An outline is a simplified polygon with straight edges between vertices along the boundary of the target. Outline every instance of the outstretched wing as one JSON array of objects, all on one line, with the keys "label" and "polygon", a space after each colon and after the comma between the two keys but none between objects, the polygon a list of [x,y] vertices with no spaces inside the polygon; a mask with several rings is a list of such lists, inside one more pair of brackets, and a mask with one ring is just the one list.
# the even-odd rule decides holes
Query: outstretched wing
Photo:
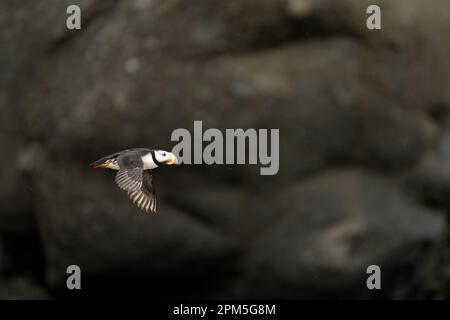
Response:
[{"label": "outstretched wing", "polygon": [[117,173],[115,179],[118,186],[122,189],[128,191],[135,191],[139,190],[142,186],[143,182],[143,162],[140,154],[136,152],[130,152],[121,155],[117,157],[117,161],[120,169]]},{"label": "outstretched wing", "polygon": [[131,191],[137,191],[142,188],[143,180],[143,167],[137,167],[129,169],[125,168],[121,169],[117,172],[115,180],[117,184],[122,190]]},{"label": "outstretched wing", "polygon": [[155,213],[157,209],[155,192],[153,186],[152,176],[149,170],[145,170],[147,171],[143,171],[143,180],[142,187],[138,190],[134,190],[128,191],[129,196],[132,201],[141,209],[147,212],[149,211]]}]

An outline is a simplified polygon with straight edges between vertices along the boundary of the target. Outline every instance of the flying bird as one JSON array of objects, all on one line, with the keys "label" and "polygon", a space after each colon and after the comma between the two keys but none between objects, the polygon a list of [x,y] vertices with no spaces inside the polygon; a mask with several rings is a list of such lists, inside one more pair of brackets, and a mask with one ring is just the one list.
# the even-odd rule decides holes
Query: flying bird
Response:
[{"label": "flying bird", "polygon": [[176,156],[173,153],[161,150],[155,150],[143,148],[135,148],[121,151],[104,157],[90,164],[94,168],[105,168],[119,171],[116,174],[115,180],[120,189],[127,191],[129,197],[139,208],[147,212],[149,211],[155,213],[157,209],[155,193],[152,178],[151,170],[163,165],[170,165],[179,163]]}]

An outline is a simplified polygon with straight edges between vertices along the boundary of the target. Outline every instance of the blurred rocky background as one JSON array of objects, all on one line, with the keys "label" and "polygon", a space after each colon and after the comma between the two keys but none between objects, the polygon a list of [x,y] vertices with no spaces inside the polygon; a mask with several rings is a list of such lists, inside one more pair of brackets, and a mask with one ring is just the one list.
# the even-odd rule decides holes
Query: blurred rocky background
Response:
[{"label": "blurred rocky background", "polygon": [[[144,297],[161,298],[450,298],[450,273],[448,219],[450,204],[450,5],[449,0],[336,0],[188,0],[1,0],[0,13],[0,298]],[[277,176],[260,176],[258,166],[176,166],[155,172],[160,211],[155,215],[140,213],[113,183],[114,173],[91,170],[87,164],[106,154],[132,147],[171,149],[170,133],[177,128],[193,129],[193,120],[202,120],[205,128],[280,128],[280,170]],[[66,30],[66,7],[74,3],[82,8],[82,30]],[[82,291],[66,290],[66,268],[73,263],[82,269]],[[382,31],[368,31],[366,8],[373,3],[382,7]],[[382,267],[382,290],[368,291],[366,268],[373,263]]]}]

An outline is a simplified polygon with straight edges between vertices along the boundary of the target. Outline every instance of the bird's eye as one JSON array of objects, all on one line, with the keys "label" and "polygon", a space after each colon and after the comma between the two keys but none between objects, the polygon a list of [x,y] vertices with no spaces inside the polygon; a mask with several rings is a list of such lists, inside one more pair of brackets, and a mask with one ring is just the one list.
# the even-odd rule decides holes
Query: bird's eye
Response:
[{"label": "bird's eye", "polygon": [[164,152],[160,152],[161,155],[165,157],[166,155],[166,153]]}]

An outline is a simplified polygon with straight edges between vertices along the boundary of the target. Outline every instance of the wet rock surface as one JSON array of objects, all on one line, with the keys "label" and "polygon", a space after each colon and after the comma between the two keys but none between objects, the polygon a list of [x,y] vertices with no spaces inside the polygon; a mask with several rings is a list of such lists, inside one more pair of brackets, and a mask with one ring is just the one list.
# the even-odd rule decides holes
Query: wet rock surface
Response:
[{"label": "wet rock surface", "polygon": [[[249,2],[221,1],[136,0],[44,1],[30,5],[15,1],[0,2],[0,151],[0,298],[71,297],[65,286],[67,265],[76,264],[82,268],[85,296],[211,297],[237,298],[380,297],[394,298],[448,297],[447,225],[449,178],[450,43],[450,5],[445,1],[379,1],[383,11],[383,30],[372,32],[365,28],[367,1],[258,0]],[[260,176],[255,166],[179,166],[155,171],[159,210],[156,216],[137,211],[113,182],[113,174],[91,170],[87,164],[103,155],[131,147],[171,148],[170,133],[177,128],[192,130],[194,120],[202,120],[205,128],[280,128],[280,170],[277,176]],[[366,266],[378,263],[383,271],[383,291],[379,296],[365,289]],[[76,3],[82,7],[82,31],[65,30],[66,6]]]}]

